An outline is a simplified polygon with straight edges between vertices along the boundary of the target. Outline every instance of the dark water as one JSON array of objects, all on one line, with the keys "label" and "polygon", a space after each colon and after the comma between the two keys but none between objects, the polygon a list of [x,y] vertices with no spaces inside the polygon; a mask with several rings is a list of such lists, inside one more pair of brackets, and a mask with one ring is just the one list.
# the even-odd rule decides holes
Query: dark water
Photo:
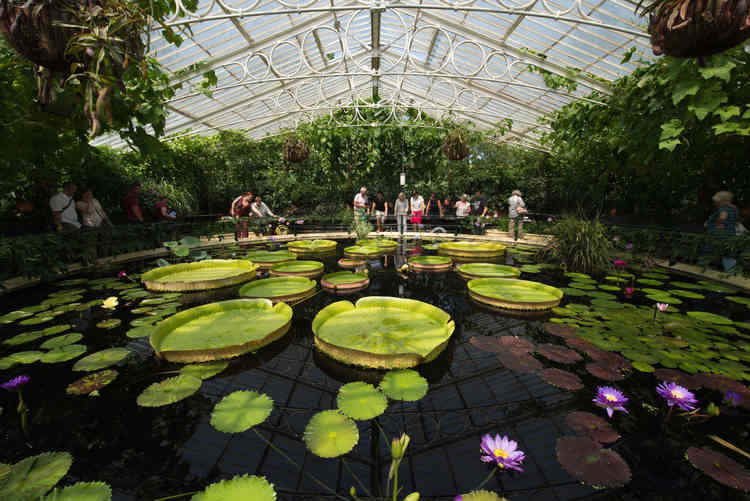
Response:
[{"label": "dark water", "polygon": [[[71,323],[74,331],[83,333],[89,353],[111,346],[125,346],[136,353],[119,369],[120,376],[97,397],[67,396],[64,388],[83,374],[70,371],[74,362],[17,366],[0,373],[2,381],[21,373],[33,377],[23,394],[32,410],[31,439],[23,439],[15,413],[15,394],[0,393],[0,462],[10,463],[44,451],[67,451],[74,455],[74,464],[60,485],[81,481],[105,481],[112,486],[115,500],[146,500],[202,489],[209,483],[243,473],[263,475],[274,484],[280,500],[335,499],[350,499],[348,489],[355,485],[360,495],[379,494],[389,468],[390,448],[373,422],[358,421],[360,440],[352,452],[340,459],[321,459],[306,451],[301,435],[314,412],[334,408],[339,386],[350,381],[377,382],[383,373],[351,368],[333,361],[312,348],[311,320],[319,309],[342,298],[322,292],[294,308],[293,326],[288,335],[257,353],[234,360],[222,374],[205,381],[197,394],[173,405],[156,408],[139,408],[135,399],[142,390],[179,366],[157,361],[146,339],[131,340],[125,336],[133,307],[120,306],[112,316],[99,309],[67,313],[42,326],[4,326],[0,332],[3,338],[57,323]],[[579,374],[587,388],[570,392],[552,387],[536,375],[516,373],[504,368],[492,353],[477,349],[467,341],[473,336],[517,335],[539,342],[562,343],[542,330],[543,319],[512,318],[477,306],[467,298],[465,282],[454,273],[401,275],[393,268],[404,263],[406,255],[388,257],[372,263],[370,288],[363,295],[401,296],[421,300],[446,310],[456,321],[456,331],[447,349],[437,360],[418,369],[431,382],[427,396],[417,402],[389,401],[387,412],[376,420],[389,437],[407,432],[412,440],[399,472],[407,493],[418,490],[424,499],[451,500],[457,494],[471,491],[484,479],[492,468],[480,461],[479,446],[483,433],[499,433],[515,439],[526,454],[523,473],[498,474],[484,486],[514,500],[566,500],[571,499],[676,500],[747,499],[743,494],[723,486],[693,468],[682,456],[689,445],[708,445],[747,465],[749,461],[711,442],[705,435],[715,433],[745,450],[750,450],[747,411],[725,414],[699,425],[673,419],[668,424],[641,403],[659,406],[653,375],[636,372],[615,385],[630,397],[629,415],[617,414],[612,422],[623,438],[611,445],[631,467],[632,481],[620,489],[595,490],[576,481],[557,463],[555,439],[573,433],[564,423],[568,412],[582,410],[605,415],[591,403],[597,385],[608,384],[588,375],[581,364],[563,366],[539,357],[546,367],[562,368]],[[271,417],[255,429],[289,457],[285,459],[252,430],[231,436],[217,431],[208,424],[213,405],[225,395],[244,388],[267,394],[275,401]],[[682,309],[692,308],[727,315],[737,321],[750,321],[750,309],[710,294],[705,300],[683,299]],[[1,313],[39,302],[60,287],[46,286],[5,297]],[[557,272],[521,277],[561,286],[570,281]],[[96,321],[109,316],[122,319],[122,326],[108,331],[95,327]],[[695,394],[702,404],[721,401],[721,394],[701,389]],[[0,347],[3,356],[16,351],[35,349],[41,341],[15,347]],[[117,295],[116,291],[88,291],[81,301]],[[338,256],[325,259],[327,270],[335,271]],[[573,297],[564,301],[589,303],[587,298]],[[134,275],[140,268],[134,265],[127,270]]]}]

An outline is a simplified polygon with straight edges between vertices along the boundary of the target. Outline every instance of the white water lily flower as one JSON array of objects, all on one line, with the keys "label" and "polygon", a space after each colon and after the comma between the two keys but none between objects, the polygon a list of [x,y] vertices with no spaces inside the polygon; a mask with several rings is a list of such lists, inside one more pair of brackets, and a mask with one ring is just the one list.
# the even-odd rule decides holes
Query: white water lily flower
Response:
[{"label": "white water lily flower", "polygon": [[111,296],[104,300],[102,304],[102,307],[106,309],[112,310],[116,308],[118,306],[119,302],[117,297],[115,296]]}]

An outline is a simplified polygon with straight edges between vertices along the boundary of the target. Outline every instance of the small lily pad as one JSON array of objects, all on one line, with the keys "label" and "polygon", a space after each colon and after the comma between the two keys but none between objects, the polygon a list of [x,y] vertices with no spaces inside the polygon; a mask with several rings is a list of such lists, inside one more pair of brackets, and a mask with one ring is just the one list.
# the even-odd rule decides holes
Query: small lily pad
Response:
[{"label": "small lily pad", "polygon": [[724,325],[729,325],[733,323],[733,321],[727,317],[707,312],[697,311],[690,311],[685,313],[690,317],[700,321],[713,324]]},{"label": "small lily pad", "polygon": [[30,311],[26,310],[15,310],[0,316],[0,324],[9,324],[28,317],[32,316],[34,313]]},{"label": "small lily pad", "polygon": [[137,398],[137,405],[145,407],[158,407],[172,404],[188,397],[196,393],[202,384],[202,380],[196,377],[187,375],[178,375],[153,384],[146,388]]},{"label": "small lily pad", "polygon": [[39,339],[45,336],[43,329],[38,331],[31,331],[18,334],[14,336],[3,341],[3,344],[11,346],[15,346],[38,340]]},{"label": "small lily pad", "polygon": [[109,348],[91,354],[77,361],[71,370],[76,371],[96,371],[118,363],[131,354],[131,351],[125,348]]},{"label": "small lily pad", "polygon": [[358,441],[359,435],[355,422],[338,411],[334,410],[327,410],[316,413],[305,428],[303,437],[308,449],[319,457],[328,458],[338,457],[351,451]]},{"label": "small lily pad", "polygon": [[66,452],[47,452],[34,456],[28,457],[12,465],[11,470],[0,487],[0,499],[7,500],[30,500],[40,498],[54,486],[68,472],[73,460],[72,456]]},{"label": "small lily pad", "polygon": [[462,501],[507,501],[506,498],[501,497],[494,492],[483,490],[477,490],[464,494],[460,497]]},{"label": "small lily pad", "polygon": [[378,388],[389,397],[396,400],[413,401],[419,400],[426,395],[429,386],[427,380],[416,371],[408,369],[392,371],[386,373]]},{"label": "small lily pad", "polygon": [[265,421],[271,413],[273,406],[273,401],[267,395],[258,393],[254,391],[236,391],[224,397],[215,407],[211,415],[211,425],[218,430],[225,433],[241,433]]},{"label": "small lily pad", "polygon": [[362,382],[353,382],[345,385],[340,388],[337,398],[337,407],[347,416],[356,420],[369,420],[381,415],[385,410],[387,406],[387,399],[385,395],[372,385]]},{"label": "small lily pad", "polygon": [[588,412],[574,411],[566,416],[566,423],[576,434],[590,438],[601,443],[608,443],[615,442],[620,436],[618,432],[614,429],[608,421],[597,415]]},{"label": "small lily pad", "polygon": [[576,375],[570,372],[554,368],[547,368],[539,372],[539,375],[548,383],[559,388],[569,390],[579,390],[585,387],[584,386],[580,378]]},{"label": "small lily pad", "polygon": [[40,349],[50,350],[64,346],[76,343],[83,338],[83,334],[79,333],[69,333],[63,335],[57,336],[49,339],[40,345]]},{"label": "small lily pad", "polygon": [[229,363],[228,361],[220,360],[216,361],[186,365],[180,369],[180,374],[190,375],[198,378],[202,380],[208,379],[222,372],[228,367]]},{"label": "small lily pad", "polygon": [[72,395],[80,395],[89,394],[100,389],[109,384],[117,378],[118,374],[116,370],[110,369],[87,375],[75,381],[68,386],[65,392]]},{"label": "small lily pad", "polygon": [[569,474],[578,480],[592,486],[603,487],[617,487],[622,486],[629,482],[631,477],[630,469],[621,456],[611,449],[603,449],[599,443],[589,438],[566,436],[557,439],[556,448],[558,461]]},{"label": "small lily pad", "polygon": [[641,372],[647,372],[649,373],[654,372],[655,368],[651,365],[647,363],[638,361],[634,361],[632,364],[633,368]]},{"label": "small lily pad", "polygon": [[220,501],[241,500],[264,501],[276,501],[276,493],[272,484],[263,477],[252,475],[243,475],[241,476],[236,476],[231,479],[220,481],[209,485],[204,491],[194,495],[190,501]]},{"label": "small lily pad", "polygon": [[109,485],[103,482],[79,482],[70,486],[55,489],[42,499],[42,501],[110,501],[112,497],[111,489]]},{"label": "small lily pad", "polygon": [[537,345],[536,350],[539,354],[550,360],[564,364],[571,364],[583,360],[583,357],[575,351],[562,346],[548,343]]},{"label": "small lily pad", "polygon": [[59,363],[71,360],[81,355],[86,352],[87,348],[85,345],[77,344],[70,344],[68,345],[58,347],[51,350],[41,356],[40,361],[44,363]]},{"label": "small lily pad", "polygon": [[154,329],[154,327],[150,325],[145,325],[143,326],[135,327],[127,331],[126,334],[127,337],[133,339],[141,338],[150,336]]},{"label": "small lily pad", "polygon": [[32,325],[36,325],[50,321],[55,317],[46,313],[41,315],[27,318],[19,322],[19,325],[23,325],[25,326]]},{"label": "small lily pad", "polygon": [[677,296],[690,299],[705,299],[705,295],[692,291],[687,290],[675,289],[671,289],[667,291],[670,295]]},{"label": "small lily pad", "polygon": [[44,353],[40,351],[31,350],[27,351],[18,352],[11,354],[5,357],[11,359],[17,363],[24,364],[30,364],[40,360],[40,359]]},{"label": "small lily pad", "polygon": [[732,296],[728,296],[724,298],[724,299],[740,304],[750,307],[750,297]]},{"label": "small lily pad", "polygon": [[104,320],[97,323],[96,325],[98,328],[107,329],[111,329],[117,327],[121,324],[121,320],[117,318],[109,318],[111,319]]}]

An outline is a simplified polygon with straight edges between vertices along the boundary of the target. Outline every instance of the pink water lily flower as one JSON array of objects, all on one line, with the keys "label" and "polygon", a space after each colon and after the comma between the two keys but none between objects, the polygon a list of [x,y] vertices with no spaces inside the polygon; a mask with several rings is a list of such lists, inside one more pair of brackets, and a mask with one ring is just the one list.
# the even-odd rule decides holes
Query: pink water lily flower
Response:
[{"label": "pink water lily flower", "polygon": [[118,273],[117,278],[121,279],[127,277],[127,275],[126,271],[123,270]]},{"label": "pink water lily flower", "polygon": [[619,268],[623,268],[627,266],[627,262],[623,260],[615,260],[614,263],[615,267]]},{"label": "pink water lily flower", "polygon": [[657,302],[656,305],[659,312],[664,312],[668,310],[669,304],[667,303],[661,303]]},{"label": "pink water lily flower", "polygon": [[633,248],[635,246],[631,243],[627,243],[625,246],[625,248],[629,250]]}]

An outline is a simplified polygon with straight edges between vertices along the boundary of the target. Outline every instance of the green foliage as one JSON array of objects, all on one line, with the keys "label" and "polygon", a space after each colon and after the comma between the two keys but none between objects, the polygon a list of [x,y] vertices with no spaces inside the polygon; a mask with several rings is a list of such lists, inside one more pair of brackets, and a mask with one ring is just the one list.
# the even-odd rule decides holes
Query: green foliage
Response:
[{"label": "green foliage", "polygon": [[605,226],[597,219],[586,220],[573,217],[566,217],[551,227],[550,232],[554,237],[554,242],[542,251],[542,256],[557,261],[568,271],[588,273],[605,271],[611,267],[612,253],[614,246]]},{"label": "green foliage", "polygon": [[372,232],[373,228],[369,221],[361,217],[354,217],[350,228],[350,232],[355,233],[358,240],[366,239],[368,235]]}]

